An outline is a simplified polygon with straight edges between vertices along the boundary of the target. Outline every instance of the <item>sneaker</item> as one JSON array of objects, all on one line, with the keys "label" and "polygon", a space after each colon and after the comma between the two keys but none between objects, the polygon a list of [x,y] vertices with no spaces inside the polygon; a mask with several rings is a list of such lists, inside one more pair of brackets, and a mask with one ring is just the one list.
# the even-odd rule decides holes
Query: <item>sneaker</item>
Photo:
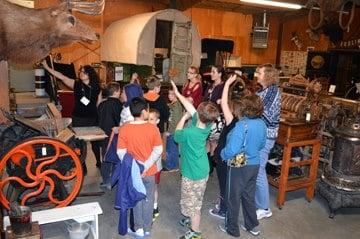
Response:
[{"label": "sneaker", "polygon": [[180,237],[179,239],[202,239],[201,232],[196,232],[192,230],[189,230],[185,235]]},{"label": "sneaker", "polygon": [[268,218],[272,216],[272,213],[270,209],[257,209],[256,212],[258,221],[259,220],[264,218]]},{"label": "sneaker", "polygon": [[255,227],[253,229],[249,230],[248,231],[242,223],[241,226],[240,226],[242,230],[246,231],[253,235],[254,236],[258,236],[260,234],[260,230]]},{"label": "sneaker", "polygon": [[218,228],[221,229],[219,230],[225,233],[227,233],[226,227],[225,224],[221,224],[219,226],[218,224]]},{"label": "sneaker", "polygon": [[153,209],[153,221],[152,219],[153,223],[159,216],[159,211],[158,207],[155,209]]},{"label": "sneaker", "polygon": [[140,228],[134,232],[135,231],[133,231],[129,228],[128,227],[128,232],[127,232],[128,234],[136,239],[144,239],[145,235],[143,228]]},{"label": "sneaker", "polygon": [[100,188],[105,188],[103,189],[111,190],[112,188],[110,183],[102,183],[104,182],[100,183]]},{"label": "sneaker", "polygon": [[220,194],[215,202],[215,206],[214,206],[216,210],[220,210],[220,206],[222,205],[220,205],[222,200],[222,196],[221,198]]},{"label": "sneaker", "polygon": [[151,232],[149,231],[145,231],[144,234],[145,237],[150,237],[151,236]]},{"label": "sneaker", "polygon": [[179,221],[179,222],[181,226],[189,228],[191,227],[191,222],[190,218],[184,218]]},{"label": "sneaker", "polygon": [[176,172],[180,170],[178,168],[170,169],[164,167],[162,170],[164,172]]},{"label": "sneaker", "polygon": [[225,213],[223,213],[218,210],[214,209],[210,209],[209,211],[210,215],[216,217],[220,219],[225,219]]}]

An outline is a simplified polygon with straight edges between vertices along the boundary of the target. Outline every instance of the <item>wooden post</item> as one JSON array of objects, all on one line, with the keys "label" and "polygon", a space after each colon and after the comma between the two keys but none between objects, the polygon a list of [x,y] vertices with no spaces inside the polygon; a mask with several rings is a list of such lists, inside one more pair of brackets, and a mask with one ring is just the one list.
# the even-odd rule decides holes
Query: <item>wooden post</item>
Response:
[{"label": "wooden post", "polygon": [[[8,65],[7,61],[0,61],[0,104],[0,108],[2,108],[8,111],[9,111],[10,106],[9,99],[9,86],[8,69]],[[3,123],[7,121],[7,120],[0,112],[0,123]]]}]

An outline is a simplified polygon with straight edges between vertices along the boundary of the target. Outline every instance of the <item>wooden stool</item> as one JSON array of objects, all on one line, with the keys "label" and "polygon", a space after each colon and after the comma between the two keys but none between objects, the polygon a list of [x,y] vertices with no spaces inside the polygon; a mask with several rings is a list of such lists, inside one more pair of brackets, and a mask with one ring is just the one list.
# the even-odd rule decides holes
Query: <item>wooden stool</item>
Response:
[{"label": "wooden stool", "polygon": [[[277,142],[277,143],[284,146],[284,149],[282,161],[280,180],[276,180],[272,177],[268,175],[269,182],[271,185],[278,188],[277,204],[280,210],[284,204],[286,192],[306,188],[306,197],[308,201],[313,200],[316,181],[318,164],[320,152],[321,142],[319,139],[314,139],[317,122],[310,123],[300,122],[280,122],[279,136]],[[312,153],[310,158],[308,159],[296,162],[291,162],[291,156],[292,148],[297,147],[302,147],[305,146],[312,146]],[[293,167],[298,167],[300,166],[309,166],[309,174],[307,177],[303,177],[296,179],[289,180],[289,169]]]},{"label": "wooden stool", "polygon": [[11,228],[11,226],[7,226],[6,229],[6,234],[5,238],[8,239],[40,239],[41,237],[41,235],[39,225],[37,222],[33,222],[32,224],[32,228],[31,232],[25,235],[18,235],[14,234]]}]

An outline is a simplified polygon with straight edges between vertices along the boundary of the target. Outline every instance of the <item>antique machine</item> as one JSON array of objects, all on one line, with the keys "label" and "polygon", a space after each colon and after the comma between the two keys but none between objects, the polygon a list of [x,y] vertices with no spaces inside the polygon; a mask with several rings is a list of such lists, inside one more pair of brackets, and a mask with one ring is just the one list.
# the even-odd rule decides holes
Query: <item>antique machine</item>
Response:
[{"label": "antique machine", "polygon": [[307,121],[314,120],[318,120],[320,116],[321,112],[321,108],[319,104],[318,94],[321,90],[322,86],[319,81],[315,80],[310,82],[305,78],[301,75],[297,75],[290,78],[288,82],[284,82],[281,86],[282,91],[281,108],[281,117],[287,119],[294,120],[296,119],[305,121],[307,112],[312,117]]},{"label": "antique machine", "polygon": [[[318,192],[328,201],[330,212],[329,217],[333,218],[336,211],[337,210],[344,207],[360,207],[360,116],[359,112],[360,102],[357,102],[346,100],[341,104],[331,101],[332,107],[326,116],[325,124],[323,126],[324,130],[329,131],[333,137],[333,142],[329,146],[333,152],[333,156],[323,173],[317,187]],[[343,103],[348,103],[347,106]],[[353,103],[352,107],[350,103]]]},{"label": "antique machine", "polygon": [[[0,134],[0,202],[4,208],[9,209],[10,203],[17,200],[21,205],[28,205],[35,206],[40,203],[42,207],[62,207],[71,203],[80,191],[83,179],[82,162],[86,156],[86,152],[83,146],[84,144],[75,138],[73,133],[67,128],[68,124],[64,118],[43,120],[39,123],[5,112],[3,112],[11,123],[5,126],[3,124]],[[79,158],[81,152],[83,157]]]}]

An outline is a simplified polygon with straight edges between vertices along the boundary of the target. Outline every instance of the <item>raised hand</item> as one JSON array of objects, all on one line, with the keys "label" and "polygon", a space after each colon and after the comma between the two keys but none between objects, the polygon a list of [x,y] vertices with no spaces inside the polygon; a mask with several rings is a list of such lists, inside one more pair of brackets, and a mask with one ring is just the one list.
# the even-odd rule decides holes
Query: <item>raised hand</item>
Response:
[{"label": "raised hand", "polygon": [[172,86],[175,93],[175,94],[179,93],[178,89],[176,85],[172,79],[170,82]]},{"label": "raised hand", "polygon": [[230,85],[234,82],[236,81],[237,75],[236,74],[232,74],[226,81],[225,84]]}]

